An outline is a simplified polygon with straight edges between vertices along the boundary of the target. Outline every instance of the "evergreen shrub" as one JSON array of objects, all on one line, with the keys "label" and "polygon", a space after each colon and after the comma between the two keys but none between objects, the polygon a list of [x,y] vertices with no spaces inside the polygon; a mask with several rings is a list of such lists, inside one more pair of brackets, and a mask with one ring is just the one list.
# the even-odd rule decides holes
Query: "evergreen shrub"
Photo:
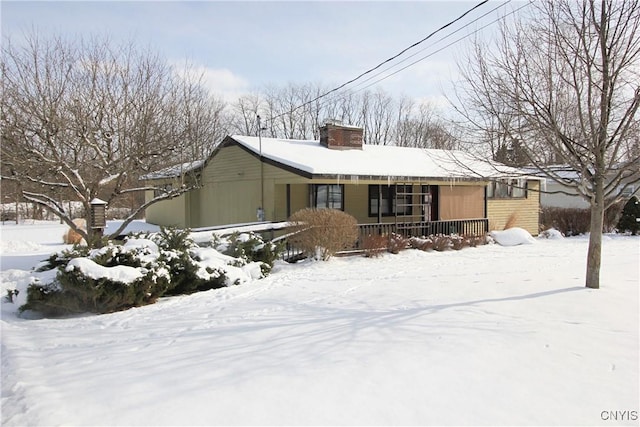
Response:
[{"label": "evergreen shrub", "polygon": [[271,271],[276,260],[279,259],[285,248],[285,241],[280,241],[276,243],[267,241],[260,235],[253,232],[241,233],[236,232],[225,238],[225,241],[214,241],[214,245],[223,253],[241,260],[243,265],[252,262],[257,262],[261,263],[261,269],[263,276],[268,275]]},{"label": "evergreen shrub", "polygon": [[[38,271],[57,270],[55,279],[48,283],[33,282],[28,288],[27,301],[20,309],[37,311],[47,316],[56,316],[87,312],[98,313],[107,313],[152,303],[164,295],[176,295],[217,288],[225,286],[226,278],[224,269],[214,268],[201,268],[197,263],[197,245],[190,239],[188,230],[164,228],[158,233],[141,233],[128,239],[124,245],[109,244],[99,249],[90,250],[79,246],[61,253],[53,255],[39,266]],[[71,260],[85,258],[87,264],[106,268],[125,267],[133,269],[137,272],[137,278],[126,283],[106,277],[95,277],[75,265],[69,265]]]},{"label": "evergreen shrub", "polygon": [[625,204],[620,218],[617,225],[618,232],[629,232],[633,235],[640,234],[640,202],[636,196],[632,196]]}]

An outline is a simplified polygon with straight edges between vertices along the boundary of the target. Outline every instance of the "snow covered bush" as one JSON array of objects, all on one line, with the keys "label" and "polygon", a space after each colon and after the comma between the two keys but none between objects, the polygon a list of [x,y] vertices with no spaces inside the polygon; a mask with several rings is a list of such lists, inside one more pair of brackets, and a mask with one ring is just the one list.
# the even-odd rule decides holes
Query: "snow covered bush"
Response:
[{"label": "snow covered bush", "polygon": [[347,213],[333,209],[319,209],[307,208],[294,213],[289,219],[292,234],[289,238],[290,244],[306,253],[309,257],[322,260],[327,260],[337,252],[353,247],[358,238],[358,229],[356,219]]},{"label": "snow covered bush", "polygon": [[223,269],[208,266],[203,268],[198,264],[200,260],[194,252],[199,247],[190,237],[190,230],[184,230],[168,227],[162,227],[159,233],[141,233],[138,238],[147,238],[156,244],[159,250],[158,262],[167,270],[170,278],[170,285],[164,294],[169,295],[177,295],[186,294],[218,288],[225,286],[225,278]]},{"label": "snow covered bush", "polygon": [[487,243],[486,236],[481,236],[467,235],[463,236],[457,235],[448,235],[438,234],[436,235],[432,235],[420,237],[411,237],[409,240],[409,246],[412,248],[424,251],[430,251],[434,250],[439,252],[449,250],[460,250],[467,247],[474,247],[485,244]]},{"label": "snow covered bush", "polygon": [[416,249],[424,251],[428,251],[433,250],[433,240],[429,237],[411,237],[409,240],[410,248]]},{"label": "snow covered bush", "polygon": [[564,237],[561,232],[553,228],[551,228],[541,232],[539,235],[540,238],[553,239],[555,239],[553,240],[565,238]]},{"label": "snow covered bush", "polygon": [[393,254],[397,254],[401,251],[407,249],[409,246],[409,239],[406,237],[396,233],[392,233],[389,237],[388,244],[388,251]]},{"label": "snow covered bush", "polygon": [[129,246],[125,245],[119,246],[111,245],[88,251],[79,248],[65,252],[59,256],[53,256],[38,268],[40,272],[56,268],[57,272],[53,280],[46,283],[34,282],[27,288],[27,303],[20,307],[20,311],[33,310],[47,316],[56,316],[86,312],[99,313],[108,313],[155,302],[168,289],[170,278],[167,273],[153,264],[153,247],[141,245]]},{"label": "snow covered bush", "polygon": [[[185,294],[228,286],[263,277],[270,266],[264,262],[255,262],[247,258],[237,258],[223,254],[211,247],[200,247],[191,239],[189,231],[163,227],[159,233],[141,233],[127,239],[123,245],[117,245],[111,242],[99,249],[79,247],[53,255],[38,267],[38,272],[52,272],[48,281],[35,281],[28,287],[26,303],[20,307],[20,311],[33,310],[50,317],[85,312],[106,313],[152,303],[162,296]],[[270,244],[263,244],[259,249],[255,244],[257,239],[247,239],[253,246],[242,249],[267,259],[274,256],[270,251],[275,251]]]},{"label": "snow covered bush", "polygon": [[392,233],[388,235],[373,234],[362,237],[362,240],[360,245],[366,257],[376,257],[387,251],[393,254],[397,254],[401,251],[407,249],[409,246],[409,238],[408,238],[396,233]]},{"label": "snow covered bush", "polygon": [[281,255],[284,250],[284,240],[277,243],[265,241],[262,236],[253,232],[241,233],[236,233],[220,238],[214,239],[213,243],[216,249],[227,255],[237,258],[243,261],[243,265],[253,262],[261,263],[261,269],[263,276],[268,275],[273,267],[274,263]]}]

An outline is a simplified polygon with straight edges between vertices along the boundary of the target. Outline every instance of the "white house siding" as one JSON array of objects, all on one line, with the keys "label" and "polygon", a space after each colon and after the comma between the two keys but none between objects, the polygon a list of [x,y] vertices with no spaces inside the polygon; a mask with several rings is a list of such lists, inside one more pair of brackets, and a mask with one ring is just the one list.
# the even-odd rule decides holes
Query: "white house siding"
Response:
[{"label": "white house siding", "polygon": [[[573,189],[566,188],[550,180],[546,180],[546,188],[542,189],[547,192],[541,193],[540,200],[541,207],[577,208],[582,209],[589,209],[589,203]],[[554,194],[555,191],[563,191],[571,194],[556,193]]]}]

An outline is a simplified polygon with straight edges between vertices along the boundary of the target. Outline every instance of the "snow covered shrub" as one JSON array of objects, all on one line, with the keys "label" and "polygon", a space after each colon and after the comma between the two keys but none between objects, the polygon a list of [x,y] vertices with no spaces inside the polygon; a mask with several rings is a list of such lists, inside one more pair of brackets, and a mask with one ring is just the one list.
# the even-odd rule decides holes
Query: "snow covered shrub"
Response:
[{"label": "snow covered shrub", "polygon": [[76,247],[72,250],[53,255],[39,267],[37,271],[58,270],[55,278],[47,283],[34,282],[28,287],[26,304],[20,307],[21,311],[30,310],[37,311],[47,316],[55,316],[86,312],[105,313],[153,303],[167,291],[171,280],[162,264],[157,262],[158,248],[149,240],[146,244],[139,243],[120,245],[111,244],[99,249],[88,250],[84,248]]},{"label": "snow covered shrub", "polygon": [[[271,268],[266,262],[256,262],[223,254],[210,247],[199,247],[190,236],[190,231],[166,228],[157,233],[142,233],[129,237],[121,246],[111,242],[98,250],[78,247],[53,255],[39,266],[40,277],[46,277],[42,284],[37,278],[28,288],[26,303],[20,307],[20,311],[31,310],[40,312],[46,316],[54,316],[85,312],[106,313],[152,303],[162,296],[185,294],[228,286],[263,277],[265,268]],[[247,245],[242,251],[271,262],[277,257],[275,245],[263,243],[257,245],[258,238],[243,240]]]},{"label": "snow covered shrub", "polygon": [[456,235],[453,235],[449,236],[451,243],[450,247],[455,250],[460,250],[464,248],[469,246],[468,239],[467,239],[462,236]]},{"label": "snow covered shrub", "polygon": [[319,209],[307,208],[294,213],[289,219],[292,234],[289,238],[290,244],[306,253],[310,257],[323,260],[327,260],[338,251],[353,247],[358,238],[358,229],[356,219],[347,213],[333,209]]},{"label": "snow covered shrub", "polygon": [[433,240],[429,237],[412,237],[409,239],[410,247],[412,248],[424,251],[428,251],[433,250]]},{"label": "snow covered shrub", "polygon": [[407,249],[409,246],[409,239],[406,237],[396,233],[392,233],[389,237],[388,246],[388,251],[393,254],[397,254],[401,251]]},{"label": "snow covered shrub", "polygon": [[160,232],[156,233],[148,233],[144,232],[137,235],[142,238],[149,238],[155,242],[161,250],[179,252],[185,252],[197,245],[190,237],[191,229],[180,229],[172,227],[161,227]]},{"label": "snow covered shrub", "polygon": [[633,196],[627,202],[624,206],[622,213],[617,225],[618,232],[629,232],[633,235],[640,234],[640,202],[637,197]]},{"label": "snow covered shrub", "polygon": [[551,228],[541,232],[538,237],[549,239],[560,239],[564,238],[564,237],[561,232],[553,228]]},{"label": "snow covered shrub", "polygon": [[433,243],[433,250],[440,252],[445,251],[452,248],[453,244],[450,236],[445,235],[441,234],[430,236]]},{"label": "snow covered shrub", "polygon": [[226,238],[224,242],[220,241],[217,247],[223,248],[222,252],[227,255],[237,258],[243,261],[243,265],[253,262],[257,262],[261,263],[261,269],[263,276],[268,275],[273,267],[274,263],[280,256],[284,250],[284,241],[276,243],[265,241],[261,235],[251,232],[246,233],[234,233]]},{"label": "snow covered shrub", "polygon": [[170,283],[165,293],[167,295],[180,295],[224,287],[226,279],[224,269],[210,266],[202,267],[199,263],[200,259],[197,254],[198,245],[191,238],[189,229],[179,229],[171,227],[162,227],[159,233],[142,234],[141,237],[147,236],[151,240],[156,243],[159,249],[158,262],[166,267],[170,279]]},{"label": "snow covered shrub", "polygon": [[66,266],[71,259],[80,257],[84,257],[88,256],[90,249],[85,246],[76,246],[69,250],[64,250],[61,252],[51,254],[47,260],[43,261],[36,266],[35,269],[38,272],[46,271],[54,269],[61,266]]},{"label": "snow covered shrub", "polygon": [[464,238],[467,244],[467,246],[471,247],[475,247],[486,244],[487,242],[487,236],[483,235],[466,235],[468,236],[464,236]]},{"label": "snow covered shrub", "polygon": [[362,241],[361,246],[365,256],[368,257],[377,257],[387,250],[388,243],[389,241],[389,237],[384,235],[378,234],[370,234],[362,237]]},{"label": "snow covered shrub", "polygon": [[409,244],[411,248],[418,249],[424,251],[429,251],[433,250],[440,251],[445,251],[451,249],[456,250],[460,250],[467,247],[474,247],[486,244],[487,242],[487,236],[467,235],[463,236],[457,235],[447,235],[439,234],[425,237],[413,237],[409,239]]}]

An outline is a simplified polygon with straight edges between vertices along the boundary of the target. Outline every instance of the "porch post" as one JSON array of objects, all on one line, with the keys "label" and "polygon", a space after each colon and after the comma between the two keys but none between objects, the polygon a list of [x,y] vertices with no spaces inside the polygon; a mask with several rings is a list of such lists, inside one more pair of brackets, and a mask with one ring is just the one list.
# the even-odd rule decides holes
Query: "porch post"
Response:
[{"label": "porch post", "polygon": [[382,223],[381,205],[382,191],[382,186],[380,183],[378,186],[377,209],[377,212],[378,216],[377,221],[378,223]]}]

